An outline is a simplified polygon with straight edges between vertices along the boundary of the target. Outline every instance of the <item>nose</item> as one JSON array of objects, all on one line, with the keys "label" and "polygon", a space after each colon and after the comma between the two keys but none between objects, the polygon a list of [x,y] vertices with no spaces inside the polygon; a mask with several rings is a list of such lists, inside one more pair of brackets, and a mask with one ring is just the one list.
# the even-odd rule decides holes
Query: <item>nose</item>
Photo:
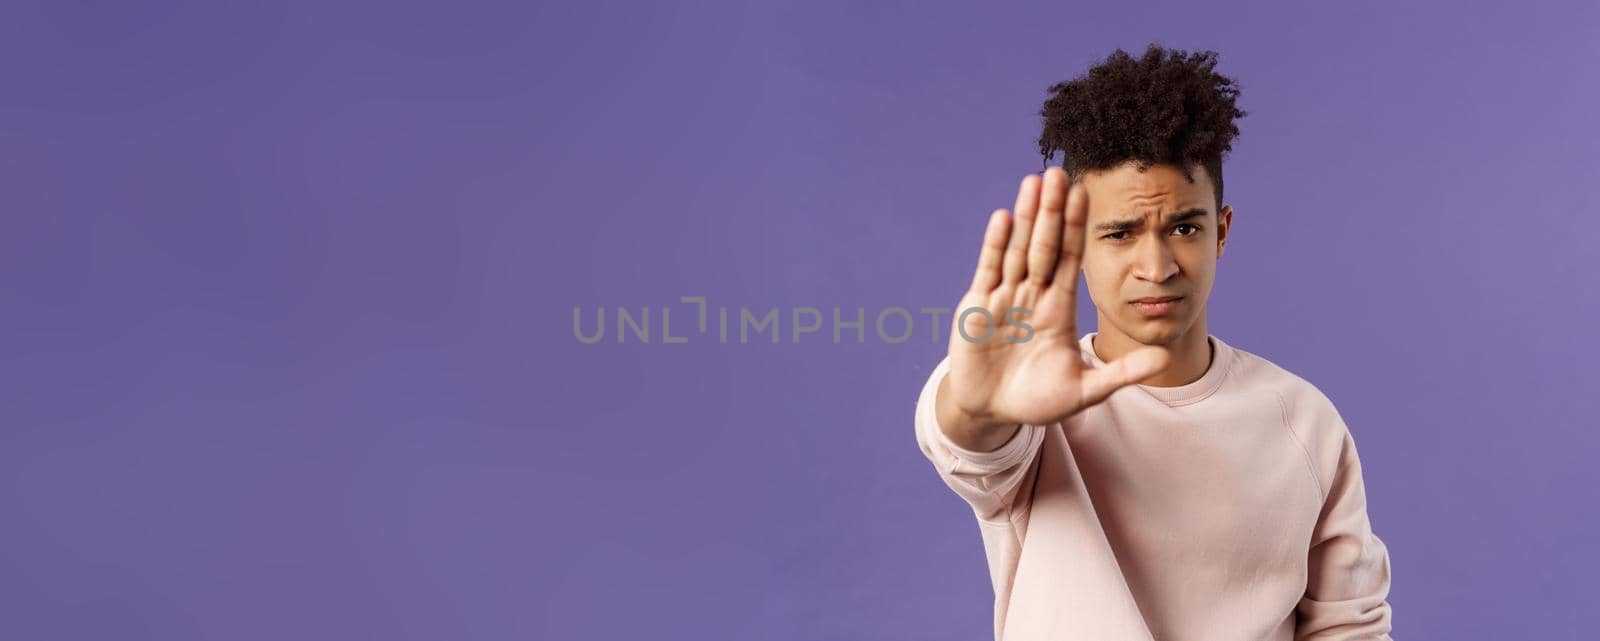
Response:
[{"label": "nose", "polygon": [[1152,235],[1142,239],[1135,258],[1134,274],[1137,278],[1156,283],[1163,283],[1179,271],[1179,267],[1169,246],[1160,235]]}]

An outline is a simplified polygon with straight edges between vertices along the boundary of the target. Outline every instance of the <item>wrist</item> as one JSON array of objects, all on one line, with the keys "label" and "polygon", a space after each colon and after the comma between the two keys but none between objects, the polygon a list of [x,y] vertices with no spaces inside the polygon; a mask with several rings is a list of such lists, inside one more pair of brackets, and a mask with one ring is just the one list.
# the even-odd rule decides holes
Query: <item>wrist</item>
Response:
[{"label": "wrist", "polygon": [[975,436],[1010,424],[986,410],[970,410],[962,407],[956,401],[951,389],[950,377],[948,373],[941,382],[937,393],[935,407],[936,417],[947,433]]}]

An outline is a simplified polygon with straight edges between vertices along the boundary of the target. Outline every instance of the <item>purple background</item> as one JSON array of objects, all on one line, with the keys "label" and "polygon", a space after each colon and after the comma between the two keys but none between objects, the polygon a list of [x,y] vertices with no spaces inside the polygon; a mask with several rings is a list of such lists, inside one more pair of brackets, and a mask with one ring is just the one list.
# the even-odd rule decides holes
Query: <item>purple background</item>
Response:
[{"label": "purple background", "polygon": [[[911,422],[916,393],[942,352],[924,316],[907,344],[878,341],[871,317],[885,307],[952,306],[968,279],[988,211],[1010,205],[1018,179],[1041,166],[1034,146],[1044,89],[1118,48],[1218,49],[1249,113],[1225,173],[1235,226],[1210,306],[1212,333],[1307,377],[1335,401],[1360,443],[1373,525],[1392,553],[1395,636],[1406,639],[1584,639],[1596,628],[1595,271],[1600,12],[1593,3],[1283,6],[1273,3],[953,5],[823,2],[669,6],[659,4],[99,2],[7,3],[0,13],[0,275],[0,634],[8,638],[763,639],[987,639],[992,597],[975,520],[916,449]],[[716,307],[868,309],[867,343],[832,344],[830,322],[798,343],[721,344],[690,331],[694,294]],[[577,342],[572,308],[674,306],[681,345]],[[1095,329],[1086,299],[1080,331]]]}]

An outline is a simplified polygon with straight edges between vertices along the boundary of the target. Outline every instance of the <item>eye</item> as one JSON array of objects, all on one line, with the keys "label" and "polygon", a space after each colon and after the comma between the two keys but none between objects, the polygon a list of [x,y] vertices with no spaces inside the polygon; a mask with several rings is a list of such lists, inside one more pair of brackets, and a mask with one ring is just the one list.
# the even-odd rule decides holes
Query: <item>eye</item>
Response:
[{"label": "eye", "polygon": [[1106,235],[1101,238],[1111,240],[1126,240],[1126,235],[1130,232],[1124,231],[1118,231]]},{"label": "eye", "polygon": [[1186,234],[1179,234],[1185,236],[1192,236],[1197,234],[1201,230],[1198,226],[1191,224],[1185,223],[1177,226],[1175,229],[1180,229],[1185,227],[1192,228],[1193,232]]}]

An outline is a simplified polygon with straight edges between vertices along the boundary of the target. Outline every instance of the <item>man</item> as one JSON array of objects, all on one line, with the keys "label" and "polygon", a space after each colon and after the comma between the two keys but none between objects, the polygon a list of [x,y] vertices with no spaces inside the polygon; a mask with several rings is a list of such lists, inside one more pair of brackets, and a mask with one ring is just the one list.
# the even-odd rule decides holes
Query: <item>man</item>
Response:
[{"label": "man", "polygon": [[[1023,178],[1013,211],[997,210],[989,219],[975,275],[957,310],[947,357],[935,367],[919,398],[915,420],[917,442],[946,484],[971,506],[979,522],[995,597],[994,633],[1000,641],[1214,641],[1390,638],[1390,566],[1385,544],[1371,532],[1355,442],[1332,402],[1308,381],[1208,333],[1206,311],[1217,261],[1223,254],[1234,209],[1222,203],[1222,158],[1237,133],[1236,83],[1214,72],[1216,53],[1172,51],[1152,45],[1139,60],[1119,50],[1077,79],[1051,87],[1040,144],[1047,164],[1056,149],[1064,151],[1063,166]],[[1097,311],[1098,331],[1076,336],[1075,297],[1080,272]]]}]

